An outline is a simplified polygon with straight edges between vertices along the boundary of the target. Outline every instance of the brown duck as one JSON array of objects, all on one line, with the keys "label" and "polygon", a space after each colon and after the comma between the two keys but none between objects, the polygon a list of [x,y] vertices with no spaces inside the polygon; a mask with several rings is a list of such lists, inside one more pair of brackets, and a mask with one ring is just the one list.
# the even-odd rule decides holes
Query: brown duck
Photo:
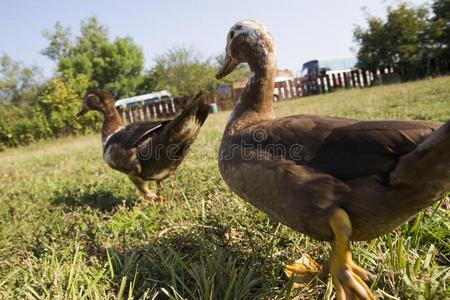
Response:
[{"label": "brown duck", "polygon": [[[175,119],[167,121],[148,121],[133,123],[123,128],[119,114],[114,105],[115,101],[112,95],[101,89],[93,89],[86,94],[78,116],[83,115],[90,110],[95,110],[103,113],[103,123],[101,132],[103,149],[103,156],[108,165],[112,168],[126,174],[146,199],[161,200],[161,181],[168,177],[174,172],[185,156],[189,147],[194,141],[201,127],[208,116],[210,107],[206,102],[206,98],[199,93],[195,96],[193,100]],[[156,180],[158,188],[157,194],[149,190],[146,181]]]},{"label": "brown duck", "polygon": [[[265,27],[256,21],[246,20],[235,24],[228,33],[224,64],[215,76],[219,79],[230,73],[239,64],[245,62],[249,64],[252,74],[244,91],[237,103],[224,131],[219,157],[219,166],[221,174],[230,189],[247,201],[282,223],[313,238],[331,242],[332,248],[330,271],[336,291],[336,299],[374,299],[372,292],[362,280],[372,278],[371,274],[352,262],[349,245],[351,240],[368,240],[387,233],[436,200],[450,190],[450,121],[445,124],[425,121],[358,121],[349,119],[309,115],[300,115],[274,119],[272,104],[276,61],[273,39]],[[287,267],[290,273],[300,271],[295,264]]]}]

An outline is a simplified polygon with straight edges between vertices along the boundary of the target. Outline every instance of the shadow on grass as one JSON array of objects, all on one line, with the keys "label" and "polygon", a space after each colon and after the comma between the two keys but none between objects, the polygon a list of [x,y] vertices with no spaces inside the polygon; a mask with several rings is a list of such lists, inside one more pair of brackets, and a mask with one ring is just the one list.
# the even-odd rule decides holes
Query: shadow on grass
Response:
[{"label": "shadow on grass", "polygon": [[135,200],[130,197],[126,197],[126,198],[115,195],[114,193],[108,190],[80,191],[76,189],[65,189],[67,190],[59,191],[55,192],[52,203],[54,205],[65,205],[68,209],[72,209],[77,207],[88,206],[101,211],[106,212],[110,212],[114,210],[118,207],[122,205],[123,206],[130,207],[134,204]]},{"label": "shadow on grass", "polygon": [[[222,227],[218,224],[209,223],[192,227],[175,226],[171,228],[166,228],[158,233],[148,242],[133,246],[126,244],[122,247],[113,247],[103,250],[103,257],[112,272],[117,291],[125,291],[126,297],[144,299],[290,299],[293,293],[292,284],[283,275],[281,258],[274,254],[280,245],[277,240],[270,244],[257,242],[257,245],[252,245],[252,237],[243,233],[232,232],[231,228]],[[318,279],[311,282],[311,286],[320,284]]]}]

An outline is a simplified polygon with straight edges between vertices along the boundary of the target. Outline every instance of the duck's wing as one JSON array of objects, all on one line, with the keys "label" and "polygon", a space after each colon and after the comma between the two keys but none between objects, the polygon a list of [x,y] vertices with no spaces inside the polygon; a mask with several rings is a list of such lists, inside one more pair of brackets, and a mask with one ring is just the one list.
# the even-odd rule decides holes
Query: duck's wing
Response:
[{"label": "duck's wing", "polygon": [[130,124],[124,128],[113,135],[107,143],[115,143],[121,145],[123,148],[128,149],[133,148],[137,146],[142,143],[151,136],[157,134],[163,130],[163,128],[172,120],[168,120],[164,121],[148,121],[138,122]]},{"label": "duck's wing", "polygon": [[[194,141],[198,134],[201,127],[209,114],[210,106],[207,102],[207,98],[200,93],[195,96],[193,101],[174,119],[170,122],[166,124],[159,134],[152,138],[151,142],[142,144],[138,148],[138,156],[144,166],[144,172],[151,170],[176,167],[186,154],[187,150]],[[147,165],[152,168],[146,168]]]},{"label": "duck's wing", "polygon": [[[252,139],[256,138],[255,129],[263,130],[267,136],[263,146],[281,144],[285,149],[287,159],[292,160],[301,165],[306,165],[343,180],[377,174],[383,174],[392,170],[400,157],[410,152],[431,133],[442,125],[441,123],[422,121],[358,121],[346,119],[315,116],[294,116],[271,121],[263,122],[252,128]],[[274,146],[272,151],[276,156],[278,149]]]},{"label": "duck's wing", "polygon": [[319,150],[314,157],[308,164],[313,167],[324,171],[342,179],[350,179],[369,175],[386,173],[390,171],[394,168],[400,157],[414,150],[424,139],[442,124],[423,121],[364,121],[353,124],[333,129],[323,142]]}]

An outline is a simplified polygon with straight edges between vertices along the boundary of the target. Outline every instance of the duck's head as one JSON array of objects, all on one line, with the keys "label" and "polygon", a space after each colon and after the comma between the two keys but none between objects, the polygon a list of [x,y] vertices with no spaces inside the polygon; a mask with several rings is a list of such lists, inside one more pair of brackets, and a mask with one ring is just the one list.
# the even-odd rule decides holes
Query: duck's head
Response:
[{"label": "duck's head", "polygon": [[87,92],[85,96],[80,110],[76,116],[81,116],[87,113],[88,111],[93,110],[98,111],[102,113],[106,112],[108,107],[111,107],[111,104],[114,105],[114,99],[112,95],[106,91],[101,89],[92,89]]},{"label": "duck's head", "polygon": [[221,79],[230,73],[241,63],[247,62],[251,68],[264,67],[265,64],[272,63],[271,59],[274,59],[273,53],[275,52],[273,39],[271,35],[263,24],[253,20],[242,20],[233,25],[229,31],[227,37],[227,42],[224,63],[216,74],[216,79]]}]

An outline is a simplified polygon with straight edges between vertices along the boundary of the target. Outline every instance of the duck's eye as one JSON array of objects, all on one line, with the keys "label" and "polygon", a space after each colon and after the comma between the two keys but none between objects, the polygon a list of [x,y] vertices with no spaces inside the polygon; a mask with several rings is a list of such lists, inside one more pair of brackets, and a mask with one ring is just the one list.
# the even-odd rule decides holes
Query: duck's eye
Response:
[{"label": "duck's eye", "polygon": [[231,40],[234,36],[235,32],[234,31],[230,31],[229,36],[229,37]]}]

